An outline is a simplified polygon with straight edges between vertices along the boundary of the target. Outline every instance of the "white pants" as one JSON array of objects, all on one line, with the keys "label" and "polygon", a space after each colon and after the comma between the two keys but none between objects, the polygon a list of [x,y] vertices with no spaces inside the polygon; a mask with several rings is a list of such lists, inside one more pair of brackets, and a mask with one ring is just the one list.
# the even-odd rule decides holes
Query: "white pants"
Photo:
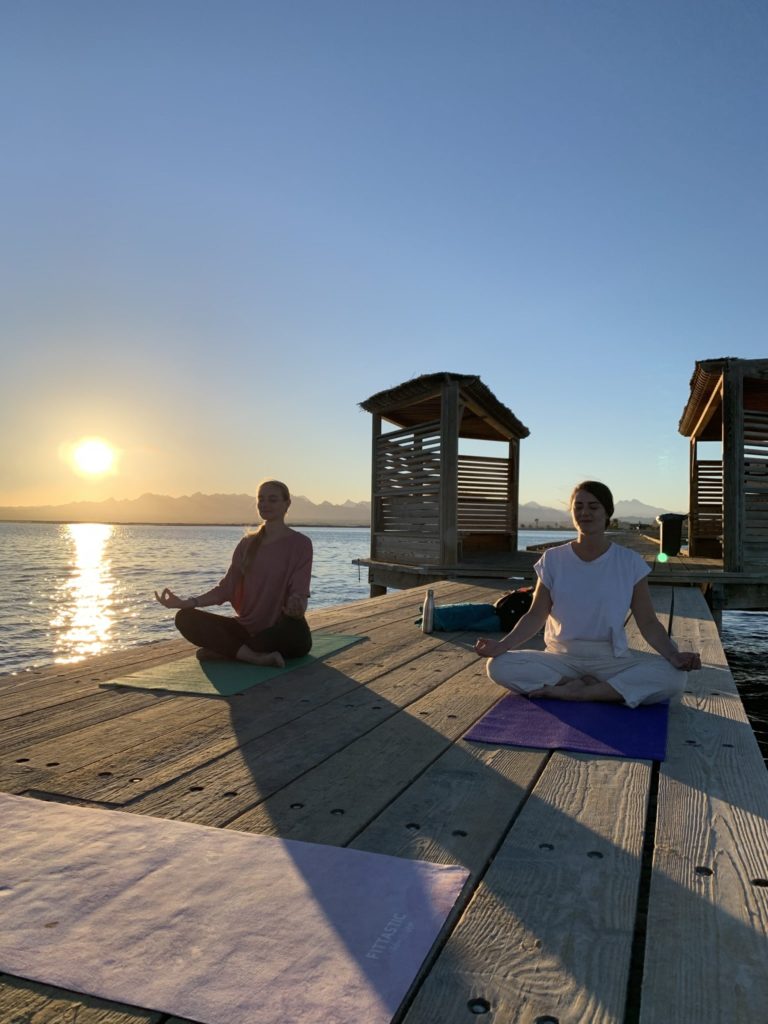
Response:
[{"label": "white pants", "polygon": [[617,657],[613,652],[612,645],[606,642],[572,641],[557,650],[518,650],[505,653],[487,661],[486,670],[492,680],[509,689],[524,694],[556,684],[563,678],[574,678],[589,674],[609,683],[624,699],[627,706],[632,707],[676,698],[683,692],[687,678],[687,672],[679,670],[657,654],[629,651]]}]

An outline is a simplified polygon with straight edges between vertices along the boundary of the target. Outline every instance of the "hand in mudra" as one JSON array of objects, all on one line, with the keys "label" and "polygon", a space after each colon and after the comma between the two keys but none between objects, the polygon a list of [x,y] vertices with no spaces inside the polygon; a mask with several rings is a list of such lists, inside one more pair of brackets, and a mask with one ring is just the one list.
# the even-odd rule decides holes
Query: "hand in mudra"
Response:
[{"label": "hand in mudra", "polygon": [[475,653],[482,657],[488,657],[493,658],[508,652],[508,648],[504,646],[502,642],[487,638],[478,638],[474,645]]},{"label": "hand in mudra", "polygon": [[702,668],[700,655],[695,652],[688,652],[678,651],[669,659],[671,664],[680,671],[694,671]]},{"label": "hand in mudra", "polygon": [[165,588],[159,593],[155,590],[155,597],[157,601],[167,608],[172,609],[180,609],[185,607],[186,602],[175,594],[168,588]]}]

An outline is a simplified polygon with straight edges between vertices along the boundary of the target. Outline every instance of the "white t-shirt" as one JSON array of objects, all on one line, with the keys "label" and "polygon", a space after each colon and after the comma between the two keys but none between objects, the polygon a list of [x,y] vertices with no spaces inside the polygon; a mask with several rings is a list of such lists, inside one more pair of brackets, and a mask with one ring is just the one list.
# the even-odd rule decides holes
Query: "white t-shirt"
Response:
[{"label": "white t-shirt", "polygon": [[615,656],[624,653],[628,648],[624,626],[630,606],[634,585],[651,571],[637,552],[612,543],[606,552],[593,561],[585,562],[577,556],[569,542],[546,550],[533,568],[552,597],[552,609],[545,627],[545,641],[548,648],[562,649],[562,645],[574,640],[611,642]]}]

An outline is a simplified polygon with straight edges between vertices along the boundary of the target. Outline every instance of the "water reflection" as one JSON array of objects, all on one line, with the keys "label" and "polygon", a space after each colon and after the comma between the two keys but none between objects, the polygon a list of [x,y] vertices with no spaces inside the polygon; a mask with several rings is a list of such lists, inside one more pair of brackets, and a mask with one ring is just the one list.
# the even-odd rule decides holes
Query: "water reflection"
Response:
[{"label": "water reflection", "polygon": [[56,599],[57,610],[51,624],[54,633],[55,659],[58,663],[72,663],[106,650],[114,621],[112,602],[114,583],[107,549],[115,527],[105,524],[68,524],[61,527],[62,540],[72,549],[72,559],[68,576],[58,585]]}]

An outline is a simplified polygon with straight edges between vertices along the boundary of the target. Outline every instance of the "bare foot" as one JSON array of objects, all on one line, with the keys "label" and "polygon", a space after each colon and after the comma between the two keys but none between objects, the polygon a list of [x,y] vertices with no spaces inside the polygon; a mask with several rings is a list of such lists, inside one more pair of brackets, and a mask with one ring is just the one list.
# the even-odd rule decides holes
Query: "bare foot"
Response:
[{"label": "bare foot", "polygon": [[225,656],[213,650],[206,648],[200,648],[195,652],[195,656],[201,661],[216,660],[230,660]]},{"label": "bare foot", "polygon": [[268,652],[257,652],[243,644],[238,650],[236,656],[237,660],[260,666],[270,666],[284,668],[286,664],[283,657],[278,651]]},{"label": "bare foot", "polygon": [[529,694],[529,697],[569,701],[596,702],[618,702],[623,700],[622,696],[607,682],[590,675],[579,677],[564,678],[553,686],[543,688]]}]

